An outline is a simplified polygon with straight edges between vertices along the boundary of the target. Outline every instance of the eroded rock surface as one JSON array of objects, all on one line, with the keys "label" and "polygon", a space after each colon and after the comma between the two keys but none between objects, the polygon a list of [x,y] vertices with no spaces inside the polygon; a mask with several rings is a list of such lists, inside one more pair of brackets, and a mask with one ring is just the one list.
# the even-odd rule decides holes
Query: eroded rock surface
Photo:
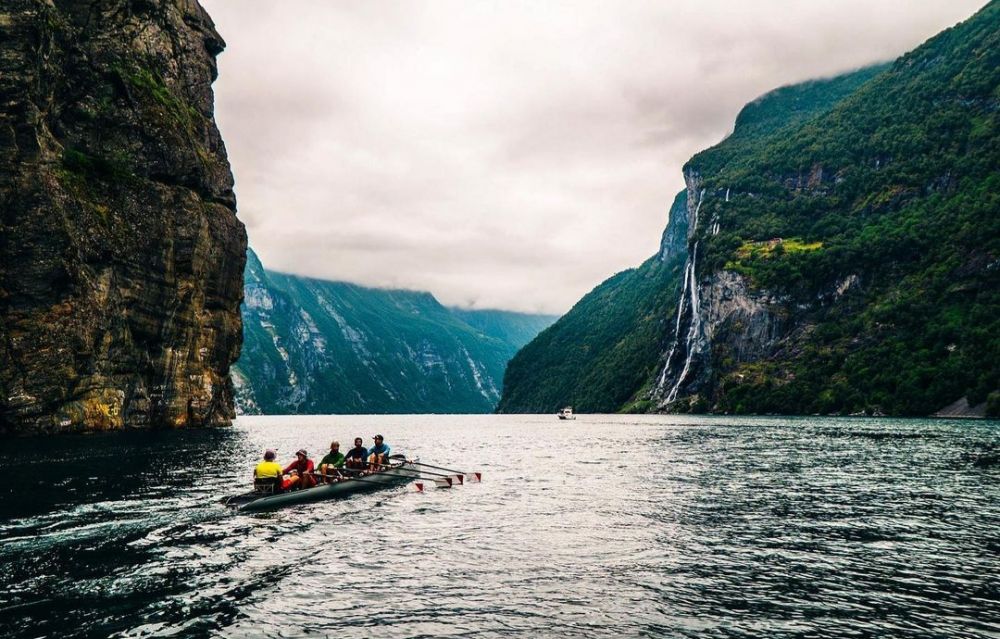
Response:
[{"label": "eroded rock surface", "polygon": [[225,46],[208,15],[195,0],[55,0],[5,0],[0,10],[0,290],[0,434],[225,424],[234,416],[229,366],[238,357],[242,336],[239,312],[247,236],[236,215],[233,181],[222,140],[214,122],[212,83],[216,76],[215,57]]}]

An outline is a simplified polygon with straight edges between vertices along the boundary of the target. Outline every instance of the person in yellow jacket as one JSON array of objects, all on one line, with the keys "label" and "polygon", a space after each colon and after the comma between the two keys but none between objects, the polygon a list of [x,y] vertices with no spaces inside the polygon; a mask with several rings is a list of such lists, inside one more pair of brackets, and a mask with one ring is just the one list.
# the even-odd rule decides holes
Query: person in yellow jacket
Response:
[{"label": "person in yellow jacket", "polygon": [[283,472],[281,465],[275,462],[276,454],[274,450],[267,450],[264,454],[264,459],[255,466],[254,473],[255,487],[258,483],[258,480],[266,480],[267,484],[273,480],[275,493],[281,489]]}]

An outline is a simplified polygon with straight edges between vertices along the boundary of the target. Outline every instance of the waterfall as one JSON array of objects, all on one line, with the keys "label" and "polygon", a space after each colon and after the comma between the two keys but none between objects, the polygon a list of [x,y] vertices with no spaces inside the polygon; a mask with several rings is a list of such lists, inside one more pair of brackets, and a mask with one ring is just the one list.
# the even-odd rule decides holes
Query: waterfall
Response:
[{"label": "waterfall", "polygon": [[692,267],[692,263],[689,259],[686,264],[683,279],[683,284],[676,314],[675,332],[672,346],[665,361],[664,367],[655,387],[660,391],[666,382],[666,378],[671,368],[671,363],[675,352],[679,342],[680,329],[682,316],[684,312],[689,280],[689,274]]},{"label": "waterfall", "polygon": [[689,371],[693,357],[692,340],[697,339],[698,332],[700,331],[701,319],[699,311],[699,297],[696,276],[696,263],[698,245],[697,241],[694,246],[690,272],[690,282],[689,286],[690,294],[691,322],[685,342],[686,357],[684,365],[670,392],[667,396],[665,403],[670,403],[675,400],[678,392]]},{"label": "waterfall", "polygon": [[[668,397],[668,402],[675,398],[681,382],[687,374],[692,357],[690,350],[691,341],[700,328],[700,317],[698,313],[699,300],[696,273],[696,264],[698,245],[696,240],[686,261],[681,292],[677,306],[674,336],[672,345],[665,360],[663,369],[656,383],[656,392],[662,391],[672,368],[674,356],[677,352],[680,341],[681,324],[690,299],[691,323],[685,343],[686,353],[685,363],[680,376],[672,388]],[[705,189],[701,189],[689,228],[689,236],[696,236],[699,211],[704,200]]]}]

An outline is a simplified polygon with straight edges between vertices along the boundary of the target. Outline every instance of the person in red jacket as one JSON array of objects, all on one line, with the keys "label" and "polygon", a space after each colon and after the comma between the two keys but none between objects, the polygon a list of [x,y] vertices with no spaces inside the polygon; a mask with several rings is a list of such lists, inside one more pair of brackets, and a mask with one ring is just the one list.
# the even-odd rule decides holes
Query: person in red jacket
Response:
[{"label": "person in red jacket", "polygon": [[287,490],[299,488],[310,488],[316,485],[316,481],[314,475],[314,462],[308,458],[307,450],[301,448],[296,454],[296,459],[283,469],[283,475],[289,475],[282,481],[282,490]]}]

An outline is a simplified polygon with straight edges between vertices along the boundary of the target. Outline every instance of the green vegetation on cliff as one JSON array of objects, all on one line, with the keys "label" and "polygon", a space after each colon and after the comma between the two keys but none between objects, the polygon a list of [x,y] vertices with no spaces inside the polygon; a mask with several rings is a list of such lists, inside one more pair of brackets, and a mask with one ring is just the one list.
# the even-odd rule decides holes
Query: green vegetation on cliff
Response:
[{"label": "green vegetation on cliff", "polygon": [[613,412],[619,410],[653,374],[664,346],[664,328],[669,322],[676,300],[676,286],[684,259],[674,259],[666,263],[653,257],[640,267],[622,272],[608,279],[583,298],[563,317],[523,348],[508,364],[503,383],[504,392],[497,412],[554,412],[567,404],[581,412]]},{"label": "green vegetation on cliff", "polygon": [[[691,216],[698,215],[690,240],[700,248],[693,266],[698,318],[689,312],[675,325],[679,268],[659,287],[643,287],[633,271],[615,277],[584,298],[570,313],[524,349],[510,364],[500,409],[510,412],[554,409],[561,401],[588,410],[660,409],[728,412],[929,414],[962,397],[995,413],[1000,381],[1000,3],[994,0],[968,21],[944,32],[895,62],[830,79],[778,89],[746,106],[738,118],[734,133],[722,143],[695,156],[685,167]],[[602,358],[615,358],[619,343],[641,342],[643,354],[614,366],[600,366]],[[661,309],[657,331],[636,320],[635,307]],[[681,352],[664,373],[665,355],[676,342]],[[609,322],[615,339],[592,340]],[[586,358],[574,354],[573,344],[586,348]]]},{"label": "green vegetation on cliff", "polygon": [[[755,144],[721,145],[695,156],[686,168],[709,194],[728,188],[731,199],[706,198],[701,221],[718,216],[722,232],[712,237],[703,223],[698,230],[704,241],[703,275],[728,267],[751,276],[752,285],[792,298],[785,308],[793,325],[810,329],[762,361],[731,365],[716,361],[710,385],[716,411],[813,413],[872,411],[909,415],[928,414],[964,395],[975,405],[1000,386],[1000,100],[1000,3],[992,2],[971,20],[944,32],[899,60],[827,113]],[[788,237],[813,250],[781,250],[750,256],[746,247]],[[835,304],[829,297],[839,283],[855,283]]]},{"label": "green vegetation on cliff", "polygon": [[[567,314],[518,353],[508,366],[504,381],[504,393],[497,410],[504,412],[551,412],[569,403],[581,412],[647,411],[656,408],[649,398],[653,382],[672,339],[687,242],[687,196],[682,192],[672,207],[660,254],[637,268],[614,275],[579,301]],[[800,122],[824,112],[885,68],[884,64],[830,79],[814,81],[776,90],[747,105],[741,113],[727,146],[752,146],[764,138],[776,136],[791,123]]]}]

